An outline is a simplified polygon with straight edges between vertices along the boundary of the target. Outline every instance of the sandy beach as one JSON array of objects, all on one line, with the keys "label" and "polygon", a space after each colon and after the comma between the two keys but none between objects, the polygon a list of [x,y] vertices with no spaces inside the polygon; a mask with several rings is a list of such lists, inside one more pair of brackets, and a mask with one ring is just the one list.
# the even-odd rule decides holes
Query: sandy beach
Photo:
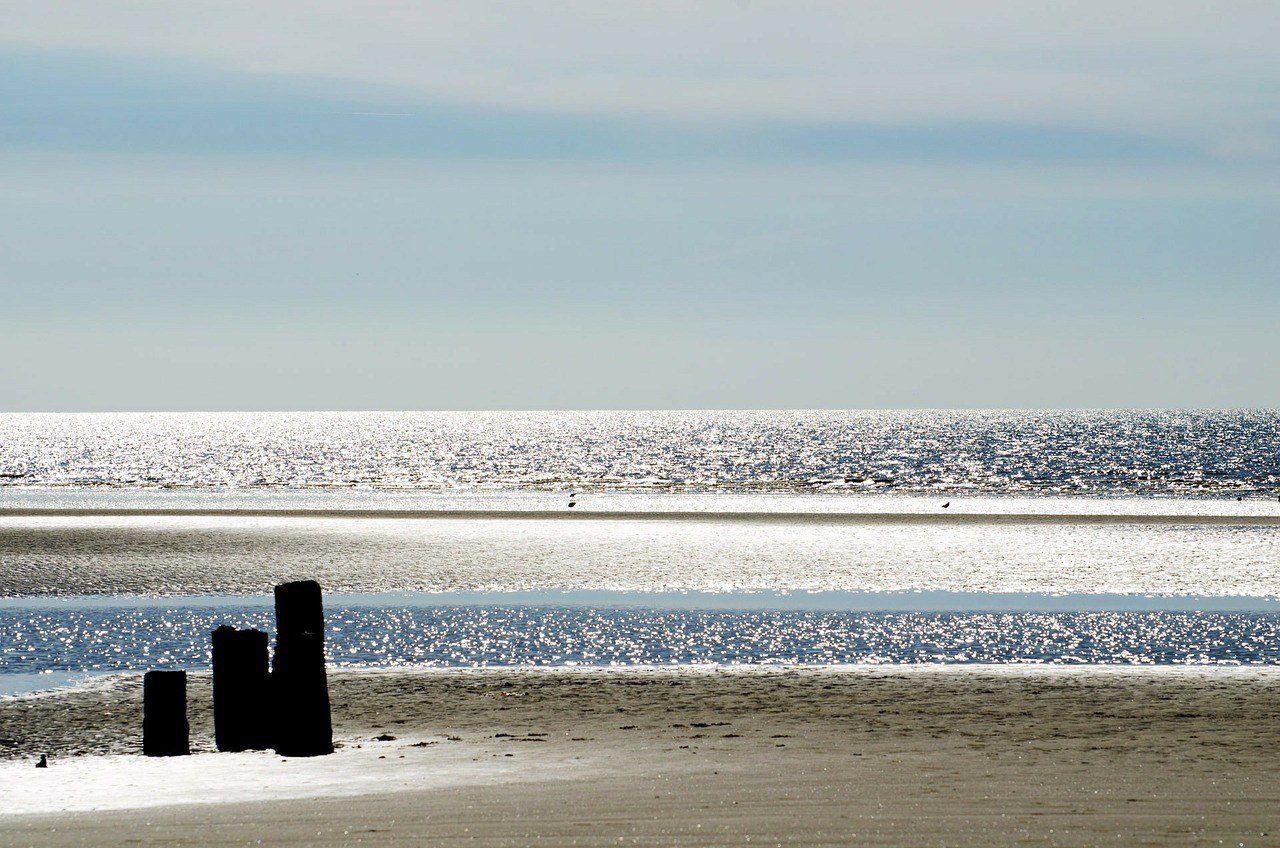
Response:
[{"label": "sandy beach", "polygon": [[[1055,845],[1280,844],[1280,769],[1280,675],[1273,670],[1167,668],[1013,668],[496,670],[337,672],[330,677],[338,751],[332,758],[287,761],[268,753],[212,754],[208,676],[193,675],[190,688],[193,758],[153,761],[139,756],[140,679],[120,676],[56,693],[0,700],[0,786],[6,799],[0,830],[2,845],[478,844],[690,844]],[[50,769],[31,768],[39,752],[50,753]]]},{"label": "sandy beach", "polygon": [[1280,86],[1280,2],[572,2],[0,1],[0,316],[0,848],[704,846],[1203,846],[1280,848]]}]

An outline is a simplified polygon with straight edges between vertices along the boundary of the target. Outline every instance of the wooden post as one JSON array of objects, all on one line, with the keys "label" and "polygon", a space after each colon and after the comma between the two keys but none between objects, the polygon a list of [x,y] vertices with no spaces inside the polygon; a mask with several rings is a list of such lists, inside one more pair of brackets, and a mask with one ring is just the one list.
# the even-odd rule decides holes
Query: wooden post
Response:
[{"label": "wooden post", "polygon": [[143,711],[143,751],[146,756],[177,756],[190,754],[189,731],[186,710],[186,671],[149,671],[144,676]]},{"label": "wooden post", "polygon": [[225,625],[217,628],[212,635],[213,701],[216,748],[220,751],[242,751],[250,749],[265,749],[271,747],[270,683],[267,633],[255,629],[239,630]]},{"label": "wooden post", "polygon": [[324,661],[323,611],[320,585],[314,581],[299,581],[275,586],[277,637],[272,673],[275,751],[284,756],[314,756],[333,753],[330,707]]}]

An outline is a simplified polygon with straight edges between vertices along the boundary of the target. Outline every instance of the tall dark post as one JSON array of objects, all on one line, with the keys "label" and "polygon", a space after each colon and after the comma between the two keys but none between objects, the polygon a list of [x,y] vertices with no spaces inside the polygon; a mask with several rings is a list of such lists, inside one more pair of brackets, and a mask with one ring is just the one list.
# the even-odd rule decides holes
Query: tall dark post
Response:
[{"label": "tall dark post", "polygon": [[149,671],[144,676],[143,709],[143,748],[145,756],[177,756],[190,754],[189,731],[186,710],[186,671]]},{"label": "tall dark post", "polygon": [[275,721],[274,732],[276,752],[285,756],[315,756],[333,753],[330,707],[324,662],[321,588],[316,581],[298,581],[275,586],[277,638],[272,675]]},{"label": "tall dark post", "polygon": [[213,701],[216,746],[219,751],[240,751],[271,748],[270,678],[267,634],[256,629],[240,630],[225,625],[217,628],[212,635]]}]

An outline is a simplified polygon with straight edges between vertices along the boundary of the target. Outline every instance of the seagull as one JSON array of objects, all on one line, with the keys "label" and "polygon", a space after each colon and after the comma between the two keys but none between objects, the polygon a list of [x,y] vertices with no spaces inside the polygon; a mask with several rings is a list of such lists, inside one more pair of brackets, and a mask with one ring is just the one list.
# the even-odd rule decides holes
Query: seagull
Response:
[{"label": "seagull", "polygon": [[38,762],[35,767],[38,768],[48,768],[47,755],[42,754]]},{"label": "seagull", "polygon": [[950,502],[948,501],[942,505],[942,508],[947,508],[950,506]]}]

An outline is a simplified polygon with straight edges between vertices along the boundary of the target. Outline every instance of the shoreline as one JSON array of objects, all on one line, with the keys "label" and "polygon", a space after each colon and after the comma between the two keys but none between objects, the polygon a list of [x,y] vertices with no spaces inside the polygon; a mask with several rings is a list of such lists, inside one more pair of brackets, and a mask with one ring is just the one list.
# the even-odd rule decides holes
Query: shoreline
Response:
[{"label": "shoreline", "polygon": [[[1280,611],[1280,593],[1263,595],[1154,591],[1150,592],[1062,591],[975,591],[909,587],[885,589],[783,589],[771,587],[626,589],[549,587],[517,588],[501,587],[445,590],[391,589],[360,592],[338,589],[326,592],[326,603],[333,607],[366,607],[396,605],[480,607],[498,605],[533,607],[632,608],[698,611],[848,612],[877,614],[926,613],[964,614],[994,612],[1022,613],[1151,612],[1223,612],[1261,614]],[[200,607],[271,607],[270,586],[260,589],[218,592],[134,592],[128,591],[7,593],[0,589],[0,609],[69,609],[112,608],[125,605],[135,608],[166,606],[176,602]]]},{"label": "shoreline", "polygon": [[[333,757],[308,761],[331,777],[328,785],[284,781],[279,759],[267,754],[201,756],[157,762],[136,755],[140,688],[136,675],[25,698],[0,700],[0,737],[21,731],[20,753],[51,747],[51,768],[36,773],[27,757],[0,762],[0,787],[38,798],[46,811],[0,816],[0,845],[165,844],[194,836],[213,845],[314,833],[298,844],[344,844],[352,832],[371,842],[478,837],[481,845],[517,845],[539,833],[555,844],[647,838],[658,844],[707,832],[776,841],[981,844],[1028,839],[1053,844],[1186,842],[1188,837],[1265,845],[1280,797],[1280,778],[1272,764],[1280,736],[1280,668],[1150,667],[847,667],[347,670],[330,673],[336,738],[344,745]],[[75,806],[68,764],[110,762],[114,782],[139,787],[156,806],[111,811],[49,812],[51,805]],[[193,774],[203,761],[218,764],[261,798],[182,803],[182,781],[154,782],[163,769]],[[197,752],[211,747],[207,674],[193,674],[190,686],[192,737]]]},{"label": "shoreline", "polygon": [[1093,526],[1134,525],[1280,526],[1280,515],[1193,513],[965,513],[882,512],[714,511],[569,510],[413,509],[227,508],[133,508],[117,507],[87,508],[0,507],[0,518],[234,518],[510,521],[571,521],[714,523],[843,526],[884,525],[1074,525]]},{"label": "shoreline", "polygon": [[[988,663],[908,663],[868,662],[815,664],[753,663],[752,664],[688,663],[601,666],[597,665],[425,666],[403,665],[325,665],[329,683],[347,676],[392,677],[492,675],[567,676],[693,676],[732,675],[744,677],[795,674],[807,676],[859,674],[905,676],[971,676],[1016,677],[1029,675],[1060,676],[1138,676],[1199,678],[1218,675],[1257,678],[1259,682],[1271,679],[1280,686],[1280,665],[1227,663],[1209,664],[992,662]],[[143,672],[133,670],[67,671],[67,675],[82,677],[47,688],[0,695],[0,717],[5,704],[28,699],[58,698],[141,683]],[[185,669],[192,683],[211,679],[211,670],[207,667]],[[5,750],[0,746],[0,763],[5,761]]]}]

